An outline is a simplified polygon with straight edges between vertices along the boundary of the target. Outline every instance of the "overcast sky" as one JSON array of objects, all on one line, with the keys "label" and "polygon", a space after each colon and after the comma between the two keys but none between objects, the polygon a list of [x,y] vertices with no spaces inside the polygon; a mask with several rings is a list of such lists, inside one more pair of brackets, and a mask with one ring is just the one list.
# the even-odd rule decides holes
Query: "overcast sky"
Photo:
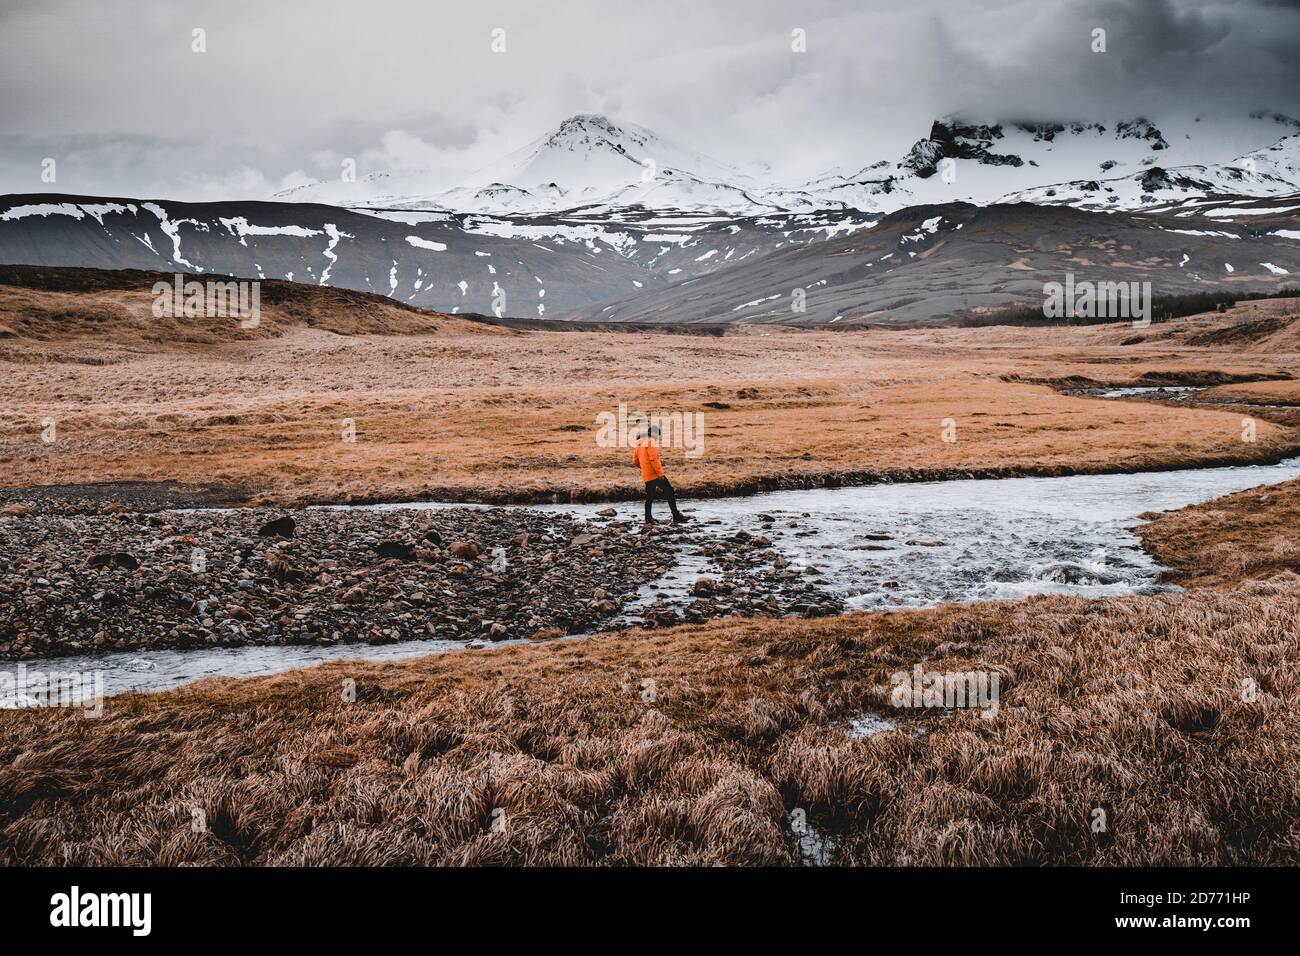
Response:
[{"label": "overcast sky", "polygon": [[[1112,121],[1140,113],[1300,111],[1300,0],[662,0],[82,0],[0,0],[0,193],[46,191],[172,199],[264,198],[284,186],[338,175],[340,158],[356,157],[359,170],[475,169],[536,138],[573,113],[598,112],[648,127],[674,142],[732,162],[764,161],[790,176],[899,156],[939,115]],[[57,161],[57,183],[41,183],[43,158]],[[1091,31],[1106,29],[1107,53],[1091,52]],[[791,30],[806,30],[807,52],[792,52]],[[206,53],[192,52],[194,29],[206,32]],[[491,51],[495,28],[505,29],[505,53]]]}]

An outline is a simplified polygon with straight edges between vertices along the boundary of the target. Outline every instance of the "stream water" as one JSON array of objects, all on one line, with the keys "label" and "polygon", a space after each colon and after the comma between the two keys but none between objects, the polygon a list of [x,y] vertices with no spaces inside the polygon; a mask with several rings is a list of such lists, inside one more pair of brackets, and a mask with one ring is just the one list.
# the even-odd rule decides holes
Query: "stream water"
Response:
[{"label": "stream water", "polygon": [[1089,393],[1105,398],[1115,398],[1137,396],[1160,397],[1164,395],[1174,399],[1185,399],[1197,392],[1205,390],[1206,386],[1136,386],[1105,389]]},{"label": "stream water", "polygon": [[[839,593],[853,609],[915,608],[944,603],[1017,598],[1039,593],[1061,593],[1097,597],[1158,591],[1158,565],[1141,548],[1133,530],[1143,512],[1173,509],[1247,488],[1300,477],[1300,457],[1270,466],[1246,466],[1116,475],[931,482],[792,491],[683,503],[706,532],[726,537],[740,530],[765,534],[794,565],[816,568],[821,586]],[[26,662],[26,671],[93,673],[101,676],[104,696],[131,690],[160,690],[208,676],[257,676],[339,659],[389,660],[464,649],[461,642],[417,641],[386,645],[250,647],[187,651],[128,652],[101,656]],[[646,587],[641,600],[685,601],[695,577],[710,570],[706,561],[684,545],[676,568]],[[23,701],[3,692],[20,665],[0,663],[0,707],[24,706]],[[608,504],[536,507],[586,517]],[[621,518],[638,519],[641,506],[639,502],[616,505]],[[414,503],[371,507],[442,508],[452,505]]]}]

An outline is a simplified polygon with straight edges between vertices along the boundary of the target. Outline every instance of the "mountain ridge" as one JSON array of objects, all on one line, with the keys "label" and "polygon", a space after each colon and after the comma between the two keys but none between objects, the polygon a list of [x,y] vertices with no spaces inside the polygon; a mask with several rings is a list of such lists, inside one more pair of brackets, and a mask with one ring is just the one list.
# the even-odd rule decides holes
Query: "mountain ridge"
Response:
[{"label": "mountain ridge", "polygon": [[[930,322],[956,310],[1025,303],[1045,281],[1101,263],[1180,292],[1222,288],[1274,289],[1300,271],[1300,135],[1275,115],[1254,119],[1255,130],[1288,129],[1283,137],[1220,162],[1182,163],[1214,154],[1217,145],[1140,117],[1115,124],[939,121],[898,160],[825,171],[806,183],[777,188],[756,171],[724,166],[663,141],[642,127],[625,128],[598,114],[582,114],[466,182],[468,213],[447,193],[348,206],[298,200],[210,203],[36,194],[0,197],[0,262],[225,274],[331,285],[378,294],[425,309],[511,318],[693,323],[778,321],[793,324],[870,321]],[[782,314],[771,306],[797,287],[810,292],[808,312]],[[979,249],[965,229],[966,208],[991,210],[977,219],[988,248]],[[1118,256],[1108,244],[1120,236],[1134,255]],[[1049,184],[1018,190],[1028,175]],[[1053,178],[1080,169],[1089,178]]]},{"label": "mountain ridge", "polygon": [[[897,160],[875,159],[846,174],[835,168],[806,181],[778,181],[766,166],[746,169],[676,145],[637,123],[615,122],[602,114],[575,114],[529,143],[440,191],[420,191],[413,182],[382,171],[363,176],[363,185],[323,182],[282,191],[272,198],[356,208],[404,208],[498,215],[537,215],[579,210],[613,212],[638,205],[676,212],[715,212],[732,216],[848,209],[876,214],[930,201],[992,202],[1018,198],[1046,201],[1046,189],[1076,183],[1070,194],[1086,192],[1081,183],[1135,176],[1152,167],[1205,166],[1210,182],[1230,178],[1220,171],[1241,155],[1221,155],[1215,123],[1192,122],[1180,138],[1143,115],[1110,122],[1011,120],[984,122],[958,117],[940,119]],[[1278,131],[1300,128],[1300,122],[1284,114],[1261,111],[1233,120],[1234,136],[1256,141],[1250,151],[1261,153],[1289,138]],[[1288,163],[1286,174],[1274,173],[1273,192],[1300,190],[1300,164]],[[1140,191],[1123,206],[1133,209]]]}]

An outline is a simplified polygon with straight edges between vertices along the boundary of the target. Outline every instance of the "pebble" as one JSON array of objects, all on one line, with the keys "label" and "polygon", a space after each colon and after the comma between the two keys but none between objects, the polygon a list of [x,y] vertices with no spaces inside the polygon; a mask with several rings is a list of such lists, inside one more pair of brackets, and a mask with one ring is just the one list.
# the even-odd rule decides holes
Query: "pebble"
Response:
[{"label": "pebble", "polygon": [[[843,611],[843,601],[816,584],[817,569],[793,567],[768,536],[741,531],[724,536],[701,523],[643,531],[639,522],[611,520],[596,524],[568,516],[521,509],[331,510],[235,509],[144,514],[115,509],[108,513],[14,515],[0,522],[0,659],[22,659],[125,650],[297,644],[377,643],[421,639],[467,641],[471,646],[517,638],[544,640],[617,627],[657,627],[729,616],[827,615]],[[705,560],[709,572],[633,614],[622,613],[629,603],[665,582],[656,580],[692,552]]]},{"label": "pebble", "polygon": [[[589,522],[521,509],[447,509],[434,511],[412,509],[338,511],[250,509],[143,514],[118,510],[97,514],[15,514],[0,522],[0,659],[47,657],[123,649],[182,649],[212,646],[490,639],[584,633],[601,628],[672,560],[671,545],[608,522],[599,528],[599,549],[565,548],[565,544],[597,539]],[[57,601],[46,598],[51,580],[59,586]],[[201,565],[191,563],[195,548],[204,552]]]}]

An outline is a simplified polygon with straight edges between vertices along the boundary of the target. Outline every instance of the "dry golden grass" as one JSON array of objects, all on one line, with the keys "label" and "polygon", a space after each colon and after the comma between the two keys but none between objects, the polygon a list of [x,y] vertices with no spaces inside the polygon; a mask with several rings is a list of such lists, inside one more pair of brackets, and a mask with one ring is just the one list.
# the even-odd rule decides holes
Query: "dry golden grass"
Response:
[{"label": "dry golden grass", "polygon": [[1162,578],[1188,587],[1234,585],[1249,579],[1262,579],[1281,571],[1300,572],[1300,479],[1281,484],[1251,489],[1180,510],[1136,529],[1146,550],[1169,569]]},{"label": "dry golden grass", "polygon": [[[801,859],[788,814],[801,808],[840,864],[1293,864],[1300,860],[1300,717],[1294,703],[1300,671],[1300,578],[1287,576],[1238,588],[1096,602],[1066,598],[803,621],[743,621],[428,658],[400,664],[343,663],[251,681],[208,681],[189,691],[111,702],[100,720],[54,711],[14,713],[0,725],[0,860],[12,864],[791,864]],[[991,720],[971,710],[898,710],[889,705],[889,677],[920,663],[932,671],[996,670],[1001,676],[1000,712]],[[845,732],[847,719],[864,712],[901,720],[900,728],[858,741]],[[1095,808],[1106,812],[1107,830],[1097,835],[1090,826]],[[357,680],[357,702],[342,701],[343,679]],[[192,808],[202,810],[208,829],[192,833]],[[504,811],[505,830],[493,832],[494,811]],[[1259,692],[1243,700],[1247,679]],[[642,699],[652,680],[657,700]]]},{"label": "dry golden grass", "polygon": [[[1176,594],[1097,601],[1061,598],[809,620],[748,620],[447,655],[391,664],[346,662],[249,681],[215,680],[167,694],[109,700],[101,720],[59,710],[10,712],[0,724],[0,862],[8,864],[795,864],[802,858],[789,814],[801,809],[838,864],[1293,864],[1300,861],[1300,579],[1286,569],[1292,568],[1300,482],[1163,516],[1141,531],[1148,546],[1192,583],[1223,584]],[[348,493],[404,493],[429,481],[454,488],[533,487],[539,473],[589,493],[632,484],[576,430],[615,401],[721,402],[708,424],[709,454],[697,472],[668,457],[687,486],[746,480],[807,449],[809,470],[946,467],[1024,462],[1076,467],[1190,463],[1236,452],[1240,416],[1187,408],[1072,398],[1001,376],[1085,377],[1119,383],[1168,369],[1292,369],[1293,356],[1242,359],[1165,342],[1121,347],[1106,330],[1068,330],[1046,348],[1019,331],[834,334],[750,332],[721,340],[630,334],[335,339],[317,331],[190,352],[67,344],[56,379],[50,360],[6,365],[4,436],[12,443],[40,414],[62,415],[68,444],[49,453],[8,445],[3,462],[14,483],[113,476],[262,480],[271,495],[312,494],[334,481]],[[932,671],[992,671],[1002,681],[998,715],[892,708],[889,676],[919,664]],[[897,721],[898,728],[862,740],[848,735],[849,720],[867,713]],[[356,451],[339,447],[326,425],[352,411],[362,436]],[[937,442],[942,417],[958,419],[958,445]],[[1260,423],[1264,442],[1286,441],[1284,430]],[[357,701],[343,700],[343,680],[356,680]],[[1106,831],[1093,833],[1095,810],[1106,811]]]},{"label": "dry golden grass", "polygon": [[[248,329],[230,317],[198,317],[154,316],[154,282],[173,283],[173,275],[143,272],[105,272],[98,270],[0,266],[0,340],[15,338],[61,345],[79,341],[101,345],[168,346],[266,340],[305,326],[348,336],[361,333],[412,334],[511,335],[508,331],[478,324],[454,316],[415,309],[388,298],[344,289],[273,280],[260,282],[260,313],[257,325]],[[195,281],[224,280],[218,276],[195,276]],[[46,352],[50,360],[58,362],[57,352]]]},{"label": "dry golden grass", "polygon": [[[659,333],[508,333],[451,319],[421,335],[342,335],[326,331],[327,302],[316,319],[267,319],[267,337],[195,346],[143,344],[138,335],[9,340],[0,351],[0,464],[6,486],[163,479],[251,488],[265,501],[283,503],[433,497],[490,501],[628,497],[639,492],[626,450],[596,445],[596,415],[619,408],[704,414],[704,455],[687,459],[681,449],[665,448],[665,465],[685,494],[718,494],[764,487],[931,476],[1133,470],[1263,460],[1300,445],[1294,428],[1260,419],[1256,445],[1242,443],[1239,413],[1069,396],[1033,381],[1077,378],[1125,385],[1152,375],[1287,373],[1300,367],[1300,355],[1185,347],[1162,325],[1159,340],[1121,347],[1125,327],[830,333],[748,328],[721,338]],[[56,421],[58,441],[41,444],[41,422]],[[341,442],[345,419],[356,423],[356,443]],[[940,440],[947,418],[956,425],[957,443]]]},{"label": "dry golden grass", "polygon": [[1244,383],[1221,386],[1206,391],[1205,398],[1240,401],[1248,403],[1276,404],[1290,406],[1300,406],[1300,381],[1295,380]]}]

